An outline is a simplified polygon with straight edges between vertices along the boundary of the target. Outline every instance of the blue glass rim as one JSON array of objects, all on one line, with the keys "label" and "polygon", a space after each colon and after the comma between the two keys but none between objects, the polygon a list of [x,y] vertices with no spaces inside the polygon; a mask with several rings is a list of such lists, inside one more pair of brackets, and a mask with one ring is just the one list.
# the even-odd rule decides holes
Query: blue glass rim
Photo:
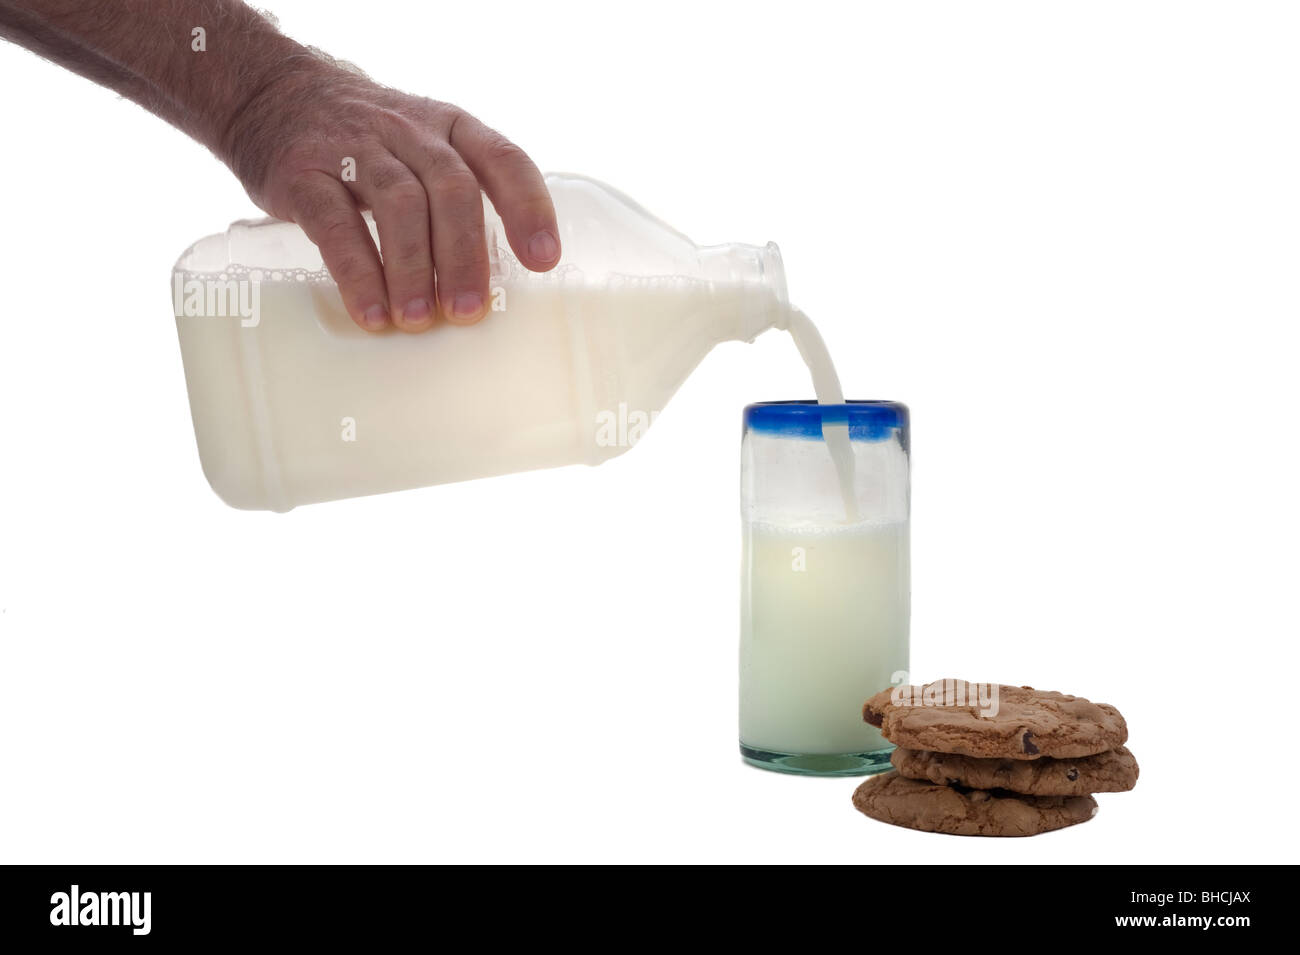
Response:
[{"label": "blue glass rim", "polygon": [[903,403],[881,400],[849,400],[842,404],[820,404],[814,399],[755,402],[745,407],[743,417],[745,431],[775,436],[823,440],[823,424],[848,424],[850,440],[880,441],[902,431],[904,444],[909,426],[909,410]]}]

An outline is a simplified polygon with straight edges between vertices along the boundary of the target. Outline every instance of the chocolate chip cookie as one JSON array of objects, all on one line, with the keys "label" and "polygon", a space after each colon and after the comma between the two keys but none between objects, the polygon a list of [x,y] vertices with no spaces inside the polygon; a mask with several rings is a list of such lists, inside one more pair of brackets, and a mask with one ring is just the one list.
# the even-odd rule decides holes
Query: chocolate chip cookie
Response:
[{"label": "chocolate chip cookie", "polygon": [[[864,721],[880,728],[886,739],[904,748],[958,754],[980,758],[1032,760],[1044,757],[1072,759],[1096,754],[1119,747],[1127,740],[1127,726],[1116,708],[1062,693],[1005,685],[971,684],[958,680],[943,680],[920,687],[911,686],[881,691],[864,704]],[[990,713],[992,690],[996,689],[996,713]]]},{"label": "chocolate chip cookie", "polygon": [[959,835],[1000,836],[1027,836],[1062,828],[1089,820],[1098,808],[1092,796],[1035,796],[1010,793],[1003,790],[975,790],[907,778],[892,771],[866,780],[854,792],[853,805],[869,817],[891,824],[925,831]]},{"label": "chocolate chip cookie", "polygon": [[1014,759],[984,759],[961,755],[900,748],[892,752],[891,761],[901,776],[941,784],[957,785],[979,789],[1001,789],[1022,794],[1034,795],[1073,796],[1094,793],[1128,791],[1134,787],[1139,773],[1137,761],[1126,747],[1120,746],[1113,750],[1076,759],[1042,758],[1032,760]]}]

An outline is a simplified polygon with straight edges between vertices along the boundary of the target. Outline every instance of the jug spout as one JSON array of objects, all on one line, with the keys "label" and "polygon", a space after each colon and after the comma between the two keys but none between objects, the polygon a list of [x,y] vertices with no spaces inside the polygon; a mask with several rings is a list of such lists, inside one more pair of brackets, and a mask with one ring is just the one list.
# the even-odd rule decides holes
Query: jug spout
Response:
[{"label": "jug spout", "polygon": [[735,326],[724,331],[723,340],[739,340],[750,342],[769,329],[787,329],[790,308],[783,263],[779,247],[771,241],[763,247],[736,243],[700,248],[700,263],[704,276],[710,281],[743,291],[741,306],[735,313]]}]

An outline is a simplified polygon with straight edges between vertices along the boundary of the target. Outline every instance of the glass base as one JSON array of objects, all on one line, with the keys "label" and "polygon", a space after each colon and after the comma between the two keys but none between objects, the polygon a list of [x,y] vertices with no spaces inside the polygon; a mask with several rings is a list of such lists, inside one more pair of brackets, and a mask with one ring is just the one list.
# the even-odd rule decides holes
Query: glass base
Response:
[{"label": "glass base", "polygon": [[744,762],[761,769],[791,774],[814,776],[855,776],[870,775],[886,771],[892,768],[890,757],[894,749],[893,745],[868,753],[799,755],[773,752],[751,748],[741,742],[740,751]]}]

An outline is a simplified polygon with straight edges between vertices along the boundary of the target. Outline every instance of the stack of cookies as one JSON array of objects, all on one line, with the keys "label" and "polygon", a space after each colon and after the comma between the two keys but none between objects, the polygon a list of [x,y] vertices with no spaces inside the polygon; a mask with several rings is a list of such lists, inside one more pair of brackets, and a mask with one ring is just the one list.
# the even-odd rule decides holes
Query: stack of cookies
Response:
[{"label": "stack of cookies", "polygon": [[893,770],[865,781],[853,794],[854,807],[874,819],[905,827],[957,835],[1027,836],[1088,821],[1098,811],[1093,793],[1127,791],[1135,786],[1139,766],[1124,745],[1128,733],[1124,717],[1111,705],[1093,703],[1084,698],[1030,688],[946,680],[923,686],[885,690],[868,700],[863,709],[864,720],[880,729],[884,737],[898,747],[892,755]]}]

